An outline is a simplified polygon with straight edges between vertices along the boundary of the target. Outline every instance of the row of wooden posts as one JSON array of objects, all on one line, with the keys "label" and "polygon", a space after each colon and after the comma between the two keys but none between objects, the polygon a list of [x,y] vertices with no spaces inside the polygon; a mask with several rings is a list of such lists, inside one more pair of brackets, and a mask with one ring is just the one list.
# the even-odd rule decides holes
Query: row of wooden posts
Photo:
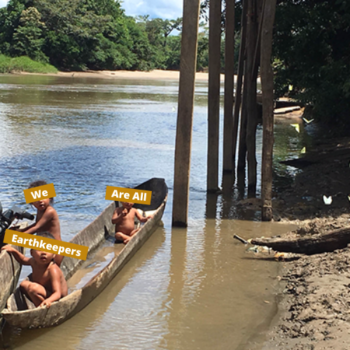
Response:
[{"label": "row of wooden posts", "polygon": [[[272,35],[276,4],[276,0],[242,0],[243,6],[241,25],[241,37],[236,88],[236,93],[234,97],[235,0],[226,0],[225,39],[225,77],[223,147],[223,176],[231,175],[232,182],[228,185],[233,188],[237,172],[237,182],[239,186],[245,186],[246,163],[248,167],[248,197],[255,197],[257,181],[256,132],[258,115],[257,92],[257,80],[259,72],[261,78],[263,134],[261,197],[262,195],[262,220],[268,221],[272,219],[272,206],[271,202],[272,182],[273,126],[273,74],[271,65]],[[173,208],[173,226],[187,226],[187,219],[189,195],[190,161],[191,152],[194,94],[196,66],[200,0],[184,0],[182,41],[175,156]],[[209,0],[209,78],[208,101],[208,146],[207,169],[207,192],[218,192],[219,156],[219,123],[220,101],[220,55],[222,0]],[[239,135],[238,153],[236,157],[238,131]]]}]

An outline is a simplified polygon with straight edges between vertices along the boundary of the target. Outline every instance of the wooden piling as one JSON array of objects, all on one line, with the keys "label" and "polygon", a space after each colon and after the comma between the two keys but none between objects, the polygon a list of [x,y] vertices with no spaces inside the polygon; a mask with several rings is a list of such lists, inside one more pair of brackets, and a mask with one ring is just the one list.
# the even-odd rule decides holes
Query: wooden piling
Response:
[{"label": "wooden piling", "polygon": [[264,13],[263,9],[265,5],[265,0],[257,0],[257,10],[259,14],[259,18],[258,25],[259,25],[257,37],[254,54],[253,66],[253,70],[252,75],[257,77],[260,60],[260,55],[261,47],[260,49],[261,41],[261,35],[262,25]]},{"label": "wooden piling", "polygon": [[176,139],[174,177],[172,226],[187,226],[188,214],[189,188],[190,164],[192,133],[194,93],[197,53],[200,0],[184,0],[183,13],[183,25],[181,49],[180,75]]},{"label": "wooden piling", "polygon": [[209,80],[208,103],[208,145],[207,168],[207,192],[216,192],[218,189],[218,176],[219,154],[219,123],[220,101],[220,55],[221,33],[221,0],[210,0],[209,17]]},{"label": "wooden piling", "polygon": [[[226,0],[225,38],[225,80],[224,103],[224,119],[223,142],[223,184],[225,173],[232,173],[234,168],[232,139],[233,127],[233,123],[234,83],[234,59],[235,37],[235,0]],[[228,185],[232,187],[233,183]]]},{"label": "wooden piling", "polygon": [[241,104],[242,96],[242,88],[245,54],[245,49],[246,27],[246,19],[247,11],[246,0],[243,3],[243,9],[241,19],[241,38],[239,55],[238,68],[235,99],[234,111],[233,122],[232,147],[233,169],[235,169],[236,160],[236,156],[238,129]]},{"label": "wooden piling", "polygon": [[256,77],[253,76],[254,53],[257,39],[257,24],[255,8],[256,8],[256,0],[248,0],[247,36],[246,46],[247,48],[247,66],[245,78],[245,83],[247,87],[247,100],[246,98],[247,106],[247,132],[246,136],[247,152],[248,174],[248,197],[255,197],[256,193],[257,171],[256,148],[256,137],[257,115],[257,103],[256,98],[257,90]]},{"label": "wooden piling", "polygon": [[[246,99],[247,101],[247,85],[245,82],[243,86],[242,103],[240,123],[239,148],[238,152],[237,173],[237,183],[238,187],[245,187],[246,164],[247,146],[246,141],[247,119],[247,104]],[[244,65],[244,73],[246,70],[246,62]],[[244,74],[244,80],[245,78],[245,73]]]},{"label": "wooden piling", "polygon": [[262,221],[271,221],[273,215],[272,210],[272,170],[273,150],[274,136],[273,131],[274,127],[273,108],[273,72],[271,64],[273,25],[275,17],[276,4],[276,0],[265,0],[263,11],[264,11],[261,36],[261,75],[262,93],[263,115],[263,139],[262,162],[262,189],[261,189],[263,208],[262,209]]}]

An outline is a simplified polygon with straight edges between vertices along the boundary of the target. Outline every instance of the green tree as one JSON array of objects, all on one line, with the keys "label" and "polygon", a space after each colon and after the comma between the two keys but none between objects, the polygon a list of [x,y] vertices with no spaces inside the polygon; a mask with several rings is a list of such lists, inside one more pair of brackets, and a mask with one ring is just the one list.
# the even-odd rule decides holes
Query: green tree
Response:
[{"label": "green tree", "polygon": [[169,36],[168,40],[167,41],[167,48],[166,46],[167,52],[167,59],[165,63],[166,67],[166,69],[173,70],[179,70],[180,68],[181,47],[181,35],[176,35],[178,36]]},{"label": "green tree", "polygon": [[146,31],[149,41],[151,45],[160,46],[167,46],[167,39],[171,33],[175,30],[181,30],[182,18],[178,18],[175,20],[164,20],[160,18],[150,19],[149,16],[138,16],[137,21],[142,29]]},{"label": "green tree", "polygon": [[120,8],[120,4],[112,0],[100,1],[102,0],[34,0],[34,2],[41,13],[46,25],[48,31],[44,48],[44,52],[50,57],[50,61],[56,66],[65,69],[127,69],[132,67],[135,57],[131,51],[132,41],[129,35],[126,18]]},{"label": "green tree", "polygon": [[48,62],[48,58],[41,51],[44,40],[42,36],[42,30],[45,26],[45,24],[39,20],[41,20],[41,15],[35,7],[30,7],[26,10],[23,10],[20,17],[19,22],[19,26],[15,30],[13,36],[13,44],[12,49],[14,53],[18,56],[26,55],[34,60],[45,63]]},{"label": "green tree", "polygon": [[0,52],[4,54],[11,55],[11,50],[14,31],[19,25],[19,22],[22,11],[26,9],[25,4],[25,0],[10,0],[7,6],[8,7],[0,8]]},{"label": "green tree", "polygon": [[130,36],[132,39],[132,46],[131,50],[135,57],[135,59],[131,69],[138,70],[150,70],[156,68],[156,62],[155,55],[156,51],[154,47],[150,45],[147,34],[140,25],[136,23],[135,18],[129,17],[127,21],[127,25]]}]

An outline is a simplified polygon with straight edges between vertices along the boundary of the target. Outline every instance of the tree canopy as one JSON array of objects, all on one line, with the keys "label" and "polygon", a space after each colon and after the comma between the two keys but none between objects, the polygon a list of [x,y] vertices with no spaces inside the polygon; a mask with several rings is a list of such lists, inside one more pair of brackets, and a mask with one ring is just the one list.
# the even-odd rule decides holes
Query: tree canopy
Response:
[{"label": "tree canopy", "polygon": [[177,49],[174,55],[179,57],[180,45],[180,37],[169,37],[174,29],[181,29],[181,18],[170,20],[142,18],[134,18],[126,16],[119,1],[109,0],[10,0],[7,7],[0,9],[0,52],[13,57],[24,55],[41,62],[48,62],[61,69],[138,69],[169,68],[179,66],[174,56],[173,49]]}]

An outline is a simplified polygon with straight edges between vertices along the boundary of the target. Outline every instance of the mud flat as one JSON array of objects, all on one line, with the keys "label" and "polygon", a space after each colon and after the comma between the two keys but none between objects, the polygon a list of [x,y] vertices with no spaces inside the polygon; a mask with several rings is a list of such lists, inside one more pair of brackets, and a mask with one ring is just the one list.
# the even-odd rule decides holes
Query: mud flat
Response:
[{"label": "mud flat", "polygon": [[[331,252],[307,256],[303,256],[300,260],[282,263],[281,273],[279,277],[282,300],[279,305],[279,310],[267,335],[263,350],[277,349],[310,350],[332,349],[341,350],[349,349],[350,332],[350,246]],[[322,234],[350,226],[349,203],[348,196],[350,192],[350,171],[349,167],[350,153],[350,139],[343,138],[326,142],[315,147],[312,153],[307,156],[308,164],[300,173],[296,175],[294,184],[280,190],[275,199],[275,209],[279,214],[282,222],[287,222],[297,224],[299,229],[286,235],[290,237],[301,237],[307,235]],[[325,205],[323,201],[323,195],[332,196],[332,205]]]}]

